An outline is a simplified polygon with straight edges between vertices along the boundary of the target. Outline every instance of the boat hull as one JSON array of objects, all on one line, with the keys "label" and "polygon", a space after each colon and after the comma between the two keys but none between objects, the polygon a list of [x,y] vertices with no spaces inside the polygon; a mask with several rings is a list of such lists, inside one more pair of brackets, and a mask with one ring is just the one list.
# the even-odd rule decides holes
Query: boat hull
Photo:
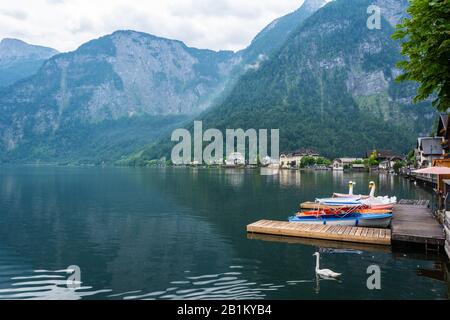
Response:
[{"label": "boat hull", "polygon": [[298,216],[289,218],[290,222],[309,224],[325,225],[344,226],[364,227],[381,228],[387,228],[390,226],[392,218],[392,214],[360,214],[356,215],[339,217],[341,216],[322,216],[318,217],[314,216]]},{"label": "boat hull", "polygon": [[[335,215],[344,214],[350,210],[352,209],[324,209],[322,210],[318,210],[306,211],[298,213],[297,216],[325,216],[329,215],[331,216]],[[389,209],[359,209],[353,213],[358,214],[391,214],[393,210]]]},{"label": "boat hull", "polygon": [[355,195],[345,194],[337,193],[333,193],[333,198],[350,198],[359,197],[361,199],[366,199],[370,197],[369,195]]}]

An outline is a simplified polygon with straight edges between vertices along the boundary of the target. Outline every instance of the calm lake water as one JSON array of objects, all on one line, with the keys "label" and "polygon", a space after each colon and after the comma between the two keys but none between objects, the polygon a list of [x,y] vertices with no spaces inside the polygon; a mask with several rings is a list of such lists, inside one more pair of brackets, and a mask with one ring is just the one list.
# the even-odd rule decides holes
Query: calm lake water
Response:
[{"label": "calm lake water", "polygon": [[[369,179],[378,182],[379,194],[395,195],[400,198],[430,199],[430,194],[399,177],[361,173],[304,172],[284,171],[274,176],[261,176],[257,170],[184,169],[178,168],[154,169],[45,167],[0,167],[0,299],[255,299],[404,299],[449,299],[449,284],[444,279],[448,263],[416,254],[369,248],[338,248],[328,242],[288,241],[278,238],[247,239],[245,225],[260,219],[285,220],[296,211],[300,202],[330,196],[333,191],[344,192],[350,179],[357,182],[356,193],[367,193]],[[317,281],[314,271],[315,261],[312,254],[319,249],[322,253],[322,266],[343,273],[341,281]],[[367,268],[375,263],[382,269],[382,290],[372,292],[366,288]],[[80,266],[82,287],[67,288],[67,268],[73,265]]]}]

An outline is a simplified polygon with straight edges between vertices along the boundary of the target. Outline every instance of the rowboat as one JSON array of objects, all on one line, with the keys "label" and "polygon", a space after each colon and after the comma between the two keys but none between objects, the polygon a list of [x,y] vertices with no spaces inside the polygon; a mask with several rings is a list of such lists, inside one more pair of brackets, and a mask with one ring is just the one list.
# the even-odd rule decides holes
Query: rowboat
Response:
[{"label": "rowboat", "polygon": [[[333,198],[344,198],[353,197],[356,195],[350,194],[334,193],[333,194]],[[369,195],[358,195],[358,197],[362,199],[367,198],[369,198]]]},{"label": "rowboat", "polygon": [[380,214],[368,214],[352,213],[354,214],[340,215],[334,215],[312,216],[300,216],[290,217],[289,222],[308,224],[326,225],[343,226],[347,226],[381,228],[388,228],[390,224],[392,219],[392,213]]},{"label": "rowboat", "polygon": [[[313,210],[334,209],[341,209],[347,211],[352,208],[349,206],[335,206],[325,205],[315,202],[305,202],[300,205],[301,210],[308,210],[306,211]],[[372,204],[374,205],[365,205],[360,207],[363,208],[379,210],[386,210],[393,209],[393,204],[382,205],[378,205]]]},{"label": "rowboat", "polygon": [[375,197],[363,198],[359,197],[337,198],[325,198],[315,200],[320,204],[330,206],[354,206],[361,205],[376,206],[393,205],[398,202],[396,197],[391,197],[385,196],[387,197]]},{"label": "rowboat", "polygon": [[315,210],[300,212],[296,215],[299,216],[314,216],[333,215],[337,215],[341,214],[341,215],[350,213],[350,212],[362,214],[391,214],[393,210],[389,209],[358,209],[352,210],[352,208],[349,208],[345,209],[329,209]]},{"label": "rowboat", "polygon": [[340,207],[347,206],[353,206],[362,205],[362,199],[358,197],[349,197],[347,198],[330,198],[316,199],[316,202],[323,205],[334,206],[342,206]]}]

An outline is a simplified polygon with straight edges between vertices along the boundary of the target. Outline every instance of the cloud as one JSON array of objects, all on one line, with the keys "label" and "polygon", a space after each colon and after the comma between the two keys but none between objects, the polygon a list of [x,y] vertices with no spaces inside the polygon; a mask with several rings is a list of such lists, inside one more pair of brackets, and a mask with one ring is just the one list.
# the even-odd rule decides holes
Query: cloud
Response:
[{"label": "cloud", "polygon": [[2,1],[0,5],[0,38],[16,37],[31,43],[49,46],[62,51],[74,50],[83,43],[120,29],[127,29],[141,31],[168,38],[180,40],[191,46],[200,48],[238,50],[245,48],[259,31],[273,20],[300,7],[302,0],[152,0],[16,0],[12,2]]},{"label": "cloud", "polygon": [[27,18],[27,13],[19,9],[9,9],[5,8],[0,10],[0,14],[5,16],[13,18],[19,20],[23,20]]}]

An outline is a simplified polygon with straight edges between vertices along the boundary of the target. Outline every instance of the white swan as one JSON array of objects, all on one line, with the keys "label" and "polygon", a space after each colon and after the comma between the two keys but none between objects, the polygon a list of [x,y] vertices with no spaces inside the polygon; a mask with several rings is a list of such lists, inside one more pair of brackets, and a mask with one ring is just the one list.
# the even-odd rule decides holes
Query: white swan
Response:
[{"label": "white swan", "polygon": [[362,202],[367,205],[385,205],[396,204],[397,202],[397,197],[393,196],[394,197],[384,196],[380,196],[376,197],[375,195],[376,191],[376,185],[374,181],[370,181],[369,185],[370,193],[369,197],[367,199],[363,199]]},{"label": "white swan", "polygon": [[351,198],[355,197],[354,192],[354,187],[356,184],[355,182],[351,181],[349,181],[349,190],[348,194],[335,193],[333,194],[333,198]]},{"label": "white swan", "polygon": [[329,278],[337,278],[341,276],[342,275],[341,273],[337,273],[331,270],[327,269],[320,269],[320,256],[319,252],[317,252],[312,255],[315,256],[316,256],[316,266],[315,270],[316,274],[322,277]]},{"label": "white swan", "polygon": [[349,181],[349,195],[352,196],[354,195],[354,186],[356,183],[352,181]]},{"label": "white swan", "polygon": [[369,185],[370,193],[369,197],[373,198],[375,197],[376,185],[374,181],[370,181]]}]

